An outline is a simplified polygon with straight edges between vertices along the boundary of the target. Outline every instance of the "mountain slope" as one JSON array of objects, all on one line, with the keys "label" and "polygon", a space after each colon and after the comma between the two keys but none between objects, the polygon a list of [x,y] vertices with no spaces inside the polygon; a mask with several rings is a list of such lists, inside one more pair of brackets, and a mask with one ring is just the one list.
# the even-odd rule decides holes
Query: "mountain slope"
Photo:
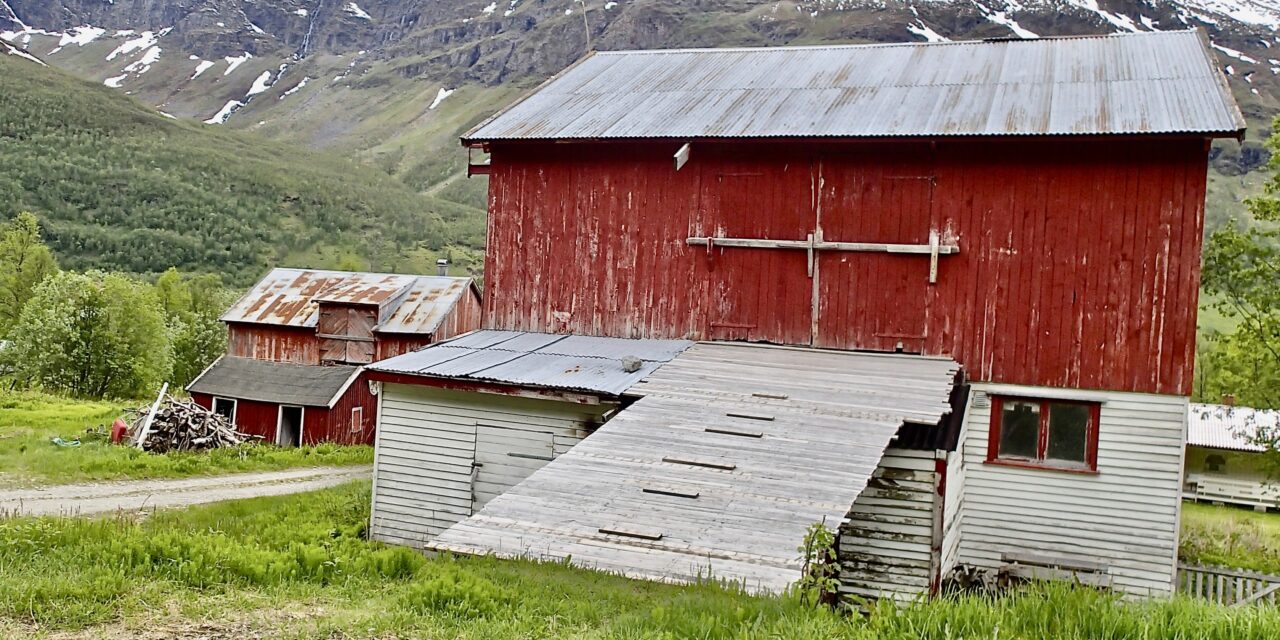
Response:
[{"label": "mountain slope", "polygon": [[28,209],[44,218],[50,242],[64,267],[95,267],[145,273],[176,266],[184,270],[220,272],[239,284],[257,277],[268,264],[299,262],[332,264],[348,253],[373,258],[376,269],[427,268],[435,249],[444,250],[463,233],[445,218],[458,213],[421,195],[395,179],[339,157],[272,142],[256,137],[165,117],[106,87],[83,82],[19,55],[0,55],[0,153],[5,169],[0,174],[0,219]]},{"label": "mountain slope", "polygon": [[79,76],[115,87],[167,113],[350,155],[432,196],[432,202],[467,224],[471,238],[482,236],[485,180],[463,179],[466,156],[457,146],[457,135],[589,51],[640,48],[910,41],[1089,34],[1196,27],[1205,29],[1251,126],[1243,148],[1232,141],[1215,144],[1209,203],[1209,228],[1239,211],[1239,200],[1259,190],[1268,152],[1258,141],[1269,134],[1271,118],[1280,110],[1280,0],[355,0],[0,0],[0,38]]}]

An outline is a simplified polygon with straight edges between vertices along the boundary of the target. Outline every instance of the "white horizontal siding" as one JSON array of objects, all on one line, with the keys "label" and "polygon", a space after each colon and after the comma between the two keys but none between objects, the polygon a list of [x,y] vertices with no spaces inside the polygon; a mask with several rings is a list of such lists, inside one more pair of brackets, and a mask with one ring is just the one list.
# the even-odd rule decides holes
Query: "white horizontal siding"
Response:
[{"label": "white horizontal siding", "polygon": [[542,460],[510,456],[511,452],[549,456],[560,455],[586,436],[588,424],[599,421],[602,408],[571,403],[444,390],[409,385],[385,384],[379,398],[371,529],[373,539],[420,548],[439,533],[478,510],[486,501],[510,488],[547,462]]},{"label": "white horizontal siding", "polygon": [[843,594],[875,599],[882,598],[908,600],[928,592],[934,572],[933,546],[937,477],[933,452],[889,448],[886,452],[868,487],[855,502],[841,531],[838,555],[841,564],[840,589]]},{"label": "white horizontal siding", "polygon": [[[1002,555],[1011,552],[1058,556],[1098,562],[1108,567],[1114,587],[1134,595],[1164,595],[1173,589],[1179,519],[1183,432],[1188,404],[1184,397],[1147,394],[1089,391],[1090,398],[1101,398],[1098,470],[1096,476],[986,464],[991,405],[975,406],[971,395],[955,473],[947,481],[960,499],[948,508],[944,530],[959,532],[944,541],[945,566],[964,564],[993,568],[1003,565]],[[974,384],[974,393],[1000,394],[1001,385]]]}]

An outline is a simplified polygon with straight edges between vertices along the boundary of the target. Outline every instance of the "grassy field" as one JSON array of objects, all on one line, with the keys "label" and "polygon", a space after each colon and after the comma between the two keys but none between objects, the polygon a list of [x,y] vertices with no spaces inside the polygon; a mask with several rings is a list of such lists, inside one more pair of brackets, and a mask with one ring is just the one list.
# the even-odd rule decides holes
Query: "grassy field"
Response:
[{"label": "grassy field", "polygon": [[[150,454],[130,447],[112,445],[106,436],[111,422],[127,408],[142,405],[145,401],[119,402],[74,400],[36,393],[6,391],[0,398],[0,485],[54,484],[91,480],[111,480],[180,477],[244,471],[262,471],[304,466],[366,464],[372,461],[372,447],[325,445],[288,449],[257,445],[199,453]],[[60,447],[50,442],[56,436],[68,441],[81,440],[80,447]]]},{"label": "grassy field", "polygon": [[[426,558],[414,552],[364,541],[370,485],[362,482],[311,494],[256,499],[154,514],[145,519],[0,519],[0,637],[31,637],[76,631],[84,637],[459,638],[848,638],[853,639],[1052,638],[1056,640],[1190,638],[1246,640],[1280,638],[1280,610],[1253,608],[1233,610],[1181,600],[1143,604],[1125,603],[1102,593],[1067,587],[1037,587],[1004,599],[966,598],[875,610],[869,617],[843,616],[805,607],[792,597],[752,597],[720,585],[673,586],[634,581],[553,564],[475,559]],[[147,636],[159,628],[167,635]]]},{"label": "grassy field", "polygon": [[1229,566],[1280,575],[1280,513],[1258,513],[1240,508],[1184,503],[1180,556],[1185,561],[1213,565]]}]

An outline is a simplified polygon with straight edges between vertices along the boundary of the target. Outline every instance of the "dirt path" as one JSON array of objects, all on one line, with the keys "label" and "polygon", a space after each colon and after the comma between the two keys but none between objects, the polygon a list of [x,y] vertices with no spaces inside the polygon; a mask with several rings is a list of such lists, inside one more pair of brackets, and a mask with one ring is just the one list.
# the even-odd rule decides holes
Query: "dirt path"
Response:
[{"label": "dirt path", "polygon": [[178,479],[168,479],[50,486],[37,489],[0,490],[0,515],[87,515],[122,510],[129,511],[154,508],[165,508],[255,497],[290,494],[316,490],[371,476],[370,467],[321,467],[280,471]]}]

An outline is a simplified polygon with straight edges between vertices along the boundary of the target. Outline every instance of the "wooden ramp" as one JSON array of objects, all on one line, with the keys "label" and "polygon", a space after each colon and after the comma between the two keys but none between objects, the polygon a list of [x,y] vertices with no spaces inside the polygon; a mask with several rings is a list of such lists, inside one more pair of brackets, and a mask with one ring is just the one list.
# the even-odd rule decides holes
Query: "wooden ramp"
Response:
[{"label": "wooden ramp", "polygon": [[703,578],[737,581],[752,591],[780,591],[800,577],[799,546],[809,525],[822,521],[835,530],[872,476],[886,447],[904,422],[935,424],[951,409],[947,399],[960,366],[950,359],[900,355],[869,354],[724,343],[704,343],[693,346],[632,387],[628,394],[643,396],[585,440],[429,543],[431,549],[467,554],[559,560],[569,557],[575,565],[651,580],[685,583]]}]

